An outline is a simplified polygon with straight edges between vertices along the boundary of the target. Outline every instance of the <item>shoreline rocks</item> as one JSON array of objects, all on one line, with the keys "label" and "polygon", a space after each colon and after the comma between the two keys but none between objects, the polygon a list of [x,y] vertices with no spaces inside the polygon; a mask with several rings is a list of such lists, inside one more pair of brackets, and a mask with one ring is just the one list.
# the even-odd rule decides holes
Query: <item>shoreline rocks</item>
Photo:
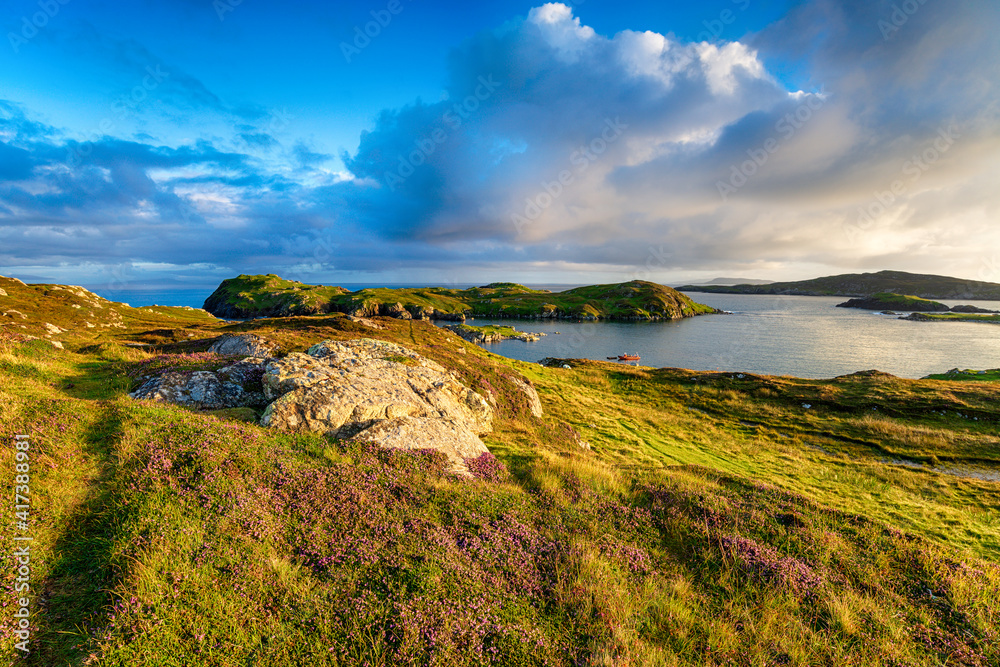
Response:
[{"label": "shoreline rocks", "polygon": [[442,328],[448,329],[467,341],[476,344],[480,344],[499,342],[503,340],[520,340],[526,342],[537,342],[545,333],[519,332],[512,327],[504,327],[509,328],[510,332],[497,330],[489,331],[484,328],[465,325],[446,325]]}]

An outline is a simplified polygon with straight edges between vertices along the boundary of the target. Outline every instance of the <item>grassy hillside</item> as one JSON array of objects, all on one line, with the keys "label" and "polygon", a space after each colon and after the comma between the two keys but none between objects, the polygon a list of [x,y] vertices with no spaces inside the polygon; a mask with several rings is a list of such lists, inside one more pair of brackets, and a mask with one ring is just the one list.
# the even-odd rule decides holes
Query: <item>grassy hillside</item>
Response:
[{"label": "grassy hillside", "polygon": [[136,308],[120,303],[108,301],[81,287],[43,284],[25,284],[18,280],[0,276],[0,338],[23,340],[37,338],[62,344],[105,340],[111,337],[127,339],[127,332],[163,329],[167,336],[180,340],[202,336],[206,327],[217,325],[219,320],[203,310],[160,306]]},{"label": "grassy hillside", "polygon": [[465,317],[528,318],[552,318],[634,320],[676,319],[715,312],[713,308],[695,302],[671,288],[644,281],[583,287],[557,293],[531,289],[515,283],[498,283],[462,290],[436,287],[411,289],[373,288],[350,292],[338,287],[310,286],[269,275],[265,276],[242,276],[224,281],[205,303],[205,309],[221,318],[246,319],[254,317],[302,315],[332,312],[341,312],[368,317],[378,315],[432,318],[461,319]]},{"label": "grassy hillside", "polygon": [[[501,358],[427,322],[379,318],[377,331],[338,313],[233,323],[203,320],[172,331],[156,316],[55,348],[49,342],[6,337],[0,343],[0,469],[14,471],[13,435],[31,435],[33,653],[21,660],[12,645],[12,604],[0,605],[0,652],[27,665],[649,665],[992,665],[1000,662],[1000,484],[995,476],[1000,468],[1000,385],[992,381],[906,380],[872,372],[825,380],[645,368],[573,359],[553,369]],[[441,459],[427,453],[395,454],[314,434],[281,434],[241,420],[255,415],[195,412],[127,398],[141,369],[218,364],[204,352],[215,335],[253,330],[293,353],[321,340],[374,336],[409,346],[454,371],[464,383],[497,401],[495,431],[484,439],[499,460],[470,481],[449,476]],[[516,375],[531,379],[541,396],[546,416],[537,419],[511,381]],[[4,566],[0,578],[9,592],[15,570]]]},{"label": "grassy hillside", "polygon": [[740,285],[730,286],[688,285],[676,288],[681,291],[744,294],[779,294],[825,296],[863,297],[882,292],[913,295],[927,299],[949,299],[1000,300],[1000,284],[927,274],[915,274],[898,271],[881,271],[875,273],[845,274],[791,282],[779,282],[763,285]]},{"label": "grassy hillside", "polygon": [[329,312],[331,300],[346,293],[343,288],[305,285],[296,281],[285,280],[273,274],[261,275],[242,275],[237,278],[224,281],[205,301],[204,309],[220,317],[231,319],[242,319],[281,315],[307,315]]}]

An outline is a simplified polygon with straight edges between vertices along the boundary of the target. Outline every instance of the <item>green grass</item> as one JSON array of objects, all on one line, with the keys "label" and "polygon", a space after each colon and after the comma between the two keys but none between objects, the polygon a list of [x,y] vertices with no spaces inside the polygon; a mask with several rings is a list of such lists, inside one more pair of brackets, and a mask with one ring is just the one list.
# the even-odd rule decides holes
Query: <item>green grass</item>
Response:
[{"label": "green grass", "polygon": [[957,382],[1000,382],[1000,369],[992,369],[983,371],[979,371],[970,369],[966,369],[961,371],[928,375],[925,379],[956,381]]},{"label": "green grass", "polygon": [[[988,665],[1000,662],[1000,484],[908,468],[889,460],[1000,467],[998,384],[947,380],[905,380],[875,373],[821,380],[645,368],[573,359],[571,371],[500,358],[424,322],[388,320],[376,331],[338,315],[198,325],[199,339],[173,335],[153,316],[63,352],[41,341],[0,341],[0,469],[13,469],[12,435],[32,435],[33,583],[36,636],[26,665],[357,665],[420,664],[577,665]],[[130,369],[165,368],[170,354],[201,352],[222,332],[256,331],[292,353],[321,340],[376,336],[408,346],[450,368],[464,383],[496,401],[496,429],[484,439],[510,473],[493,482],[454,479],[432,454],[394,454],[313,434],[288,435],[257,427],[235,412],[212,415],[127,399]],[[520,374],[537,386],[547,415],[536,419],[512,380]],[[1,629],[3,657],[17,659],[6,631]],[[147,341],[151,349],[125,347],[114,340]],[[9,628],[11,606],[0,607],[0,627]],[[8,591],[13,569],[4,567],[0,579]]]}]

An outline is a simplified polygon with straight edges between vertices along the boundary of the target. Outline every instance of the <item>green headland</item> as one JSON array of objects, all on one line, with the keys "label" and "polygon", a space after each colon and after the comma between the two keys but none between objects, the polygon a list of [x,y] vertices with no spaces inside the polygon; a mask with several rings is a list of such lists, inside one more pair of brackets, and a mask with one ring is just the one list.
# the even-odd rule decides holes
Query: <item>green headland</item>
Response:
[{"label": "green headland", "polygon": [[407,289],[372,288],[350,292],[342,288],[308,285],[269,274],[250,276],[244,275],[224,281],[205,302],[204,309],[219,317],[230,319],[299,315],[338,312],[364,317],[382,315],[400,318],[462,320],[468,317],[531,319],[562,318],[580,320],[670,320],[717,312],[714,308],[697,303],[672,288],[644,281],[582,287],[556,293],[532,289],[515,283],[503,282],[461,290],[442,287]]}]

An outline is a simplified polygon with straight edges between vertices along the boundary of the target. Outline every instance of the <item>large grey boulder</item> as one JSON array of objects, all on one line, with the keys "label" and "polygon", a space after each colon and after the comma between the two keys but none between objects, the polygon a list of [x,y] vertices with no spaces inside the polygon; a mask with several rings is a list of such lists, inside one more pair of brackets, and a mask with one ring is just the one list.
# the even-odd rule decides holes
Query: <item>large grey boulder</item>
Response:
[{"label": "large grey boulder", "polygon": [[372,339],[361,339],[347,342],[325,341],[310,348],[307,354],[294,354],[267,363],[263,383],[271,402],[261,420],[261,425],[291,431],[317,431],[341,438],[372,439],[386,447],[410,449],[431,448],[445,452],[452,460],[456,471],[463,472],[462,458],[466,453],[477,456],[487,450],[476,435],[492,430],[493,410],[482,396],[466,387],[453,375],[438,364],[402,346]]},{"label": "large grey boulder", "polygon": [[262,424],[293,431],[321,431],[340,437],[348,437],[375,421],[405,416],[440,418],[463,424],[476,433],[490,432],[494,412],[482,396],[464,386],[441,366],[401,346],[369,339],[345,342],[327,341],[314,346],[305,354],[295,354],[267,363],[263,383],[268,397],[273,399],[262,419]]}]

